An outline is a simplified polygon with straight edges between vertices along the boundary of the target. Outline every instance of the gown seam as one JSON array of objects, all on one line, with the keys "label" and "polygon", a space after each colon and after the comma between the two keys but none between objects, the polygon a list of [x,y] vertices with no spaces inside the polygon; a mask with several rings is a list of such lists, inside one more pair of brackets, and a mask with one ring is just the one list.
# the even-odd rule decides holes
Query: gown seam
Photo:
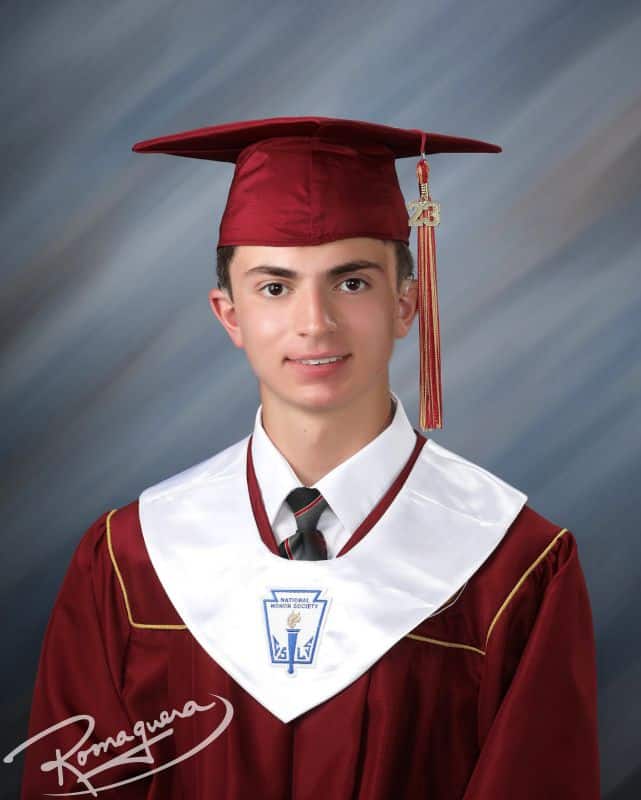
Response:
[{"label": "gown seam", "polygon": [[183,630],[187,629],[187,625],[181,624],[143,623],[134,620],[129,599],[124,580],[121,573],[114,551],[111,533],[111,518],[119,509],[111,509],[106,519],[107,539],[107,545],[112,565],[120,587],[128,619],[131,626],[135,628],[150,629],[175,630]]},{"label": "gown seam", "polygon": [[561,528],[551,541],[524,572],[506,597],[494,616],[486,634],[485,641],[485,650],[487,651],[488,643],[493,630],[499,619],[529,575],[548,554],[564,534],[569,532],[567,528]]},{"label": "gown seam", "polygon": [[446,647],[464,649],[474,652],[484,656],[485,655],[485,651],[472,645],[467,644],[436,639],[430,637],[426,637],[416,634],[407,634],[405,638],[409,638],[418,641],[439,645]]},{"label": "gown seam", "polygon": [[[90,568],[90,573],[89,577],[91,589],[91,594],[98,632],[104,656],[104,662],[113,688],[128,721],[130,725],[134,725],[124,700],[121,688],[115,676],[110,663],[103,626],[101,622],[101,617],[100,608],[97,599],[93,563]],[[125,667],[124,652],[120,660],[120,673],[124,673]],[[125,652],[128,647],[129,639],[125,645]]]},{"label": "gown seam", "polygon": [[488,643],[492,632],[497,622],[529,575],[546,556],[556,544],[560,537],[569,532],[567,528],[562,528],[554,537],[552,540],[528,567],[510,591],[494,616],[488,628],[485,638],[485,649],[468,644],[443,640],[414,634],[406,634],[405,638],[446,647],[463,649],[486,656]]}]

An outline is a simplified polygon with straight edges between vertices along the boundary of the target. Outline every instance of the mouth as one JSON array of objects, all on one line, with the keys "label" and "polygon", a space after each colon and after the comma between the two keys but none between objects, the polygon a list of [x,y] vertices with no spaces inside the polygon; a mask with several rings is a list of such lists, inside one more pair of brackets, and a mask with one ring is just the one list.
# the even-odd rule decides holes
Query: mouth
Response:
[{"label": "mouth", "polygon": [[320,366],[334,363],[345,360],[349,357],[349,353],[344,355],[336,355],[320,357],[296,358],[287,358],[287,360],[296,363],[309,366]]}]

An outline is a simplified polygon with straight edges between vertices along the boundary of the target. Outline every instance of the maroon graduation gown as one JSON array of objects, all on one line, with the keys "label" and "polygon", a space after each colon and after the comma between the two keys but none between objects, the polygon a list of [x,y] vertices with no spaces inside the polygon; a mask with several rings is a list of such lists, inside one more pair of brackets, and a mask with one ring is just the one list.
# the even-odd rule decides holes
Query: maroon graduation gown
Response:
[{"label": "maroon graduation gown", "polygon": [[[131,734],[137,721],[153,722],[192,701],[210,710],[179,716],[154,732],[174,731],[151,747],[148,761],[116,764],[88,779],[96,789],[155,769],[197,746],[224,720],[226,699],[233,708],[233,718],[219,736],[194,755],[152,775],[103,792],[101,798],[171,800],[260,798],[264,800],[387,800],[392,797],[431,800],[572,800],[596,800],[599,796],[599,758],[597,738],[595,648],[590,603],[574,537],[525,505],[496,549],[465,586],[456,601],[420,624],[344,690],[285,725],[265,709],[213,661],[182,623],[154,572],[145,549],[136,502],[97,519],[80,540],[54,607],[43,644],[31,711],[28,737],[79,713],[95,717],[95,729],[81,749],[103,741],[105,751],[88,755],[80,767],[73,752],[88,723],[67,725],[31,744],[24,751],[22,800],[34,800],[49,792],[87,791],[87,785],[75,779],[142,742]],[[58,768],[43,773],[39,765],[55,760],[58,750]]]}]

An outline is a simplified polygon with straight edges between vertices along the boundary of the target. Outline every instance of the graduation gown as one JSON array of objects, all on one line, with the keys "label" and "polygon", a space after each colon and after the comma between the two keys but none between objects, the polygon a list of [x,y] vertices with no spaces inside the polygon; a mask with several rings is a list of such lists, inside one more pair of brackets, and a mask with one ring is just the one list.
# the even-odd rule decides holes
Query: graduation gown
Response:
[{"label": "graduation gown", "polygon": [[104,791],[105,797],[175,800],[259,798],[263,800],[387,800],[391,797],[432,800],[593,799],[599,798],[595,650],[590,604],[574,536],[529,508],[524,495],[494,475],[417,434],[415,451],[397,480],[338,555],[327,562],[292,562],[278,558],[253,472],[248,439],[144,492],[137,501],[99,516],[79,542],[54,607],[43,644],[31,710],[28,746],[23,745],[23,800],[49,793]]}]

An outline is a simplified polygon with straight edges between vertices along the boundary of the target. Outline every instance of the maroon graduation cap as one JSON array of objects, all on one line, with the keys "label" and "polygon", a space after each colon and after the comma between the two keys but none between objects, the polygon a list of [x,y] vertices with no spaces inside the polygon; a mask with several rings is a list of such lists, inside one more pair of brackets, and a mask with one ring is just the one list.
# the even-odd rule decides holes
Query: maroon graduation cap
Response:
[{"label": "maroon graduation cap", "polygon": [[[402,129],[368,122],[320,117],[284,117],[234,122],[200,128],[136,143],[132,150],[235,163],[235,169],[220,227],[218,245],[303,246],[360,236],[409,242],[411,226],[417,227],[418,245],[417,270],[419,297],[420,401],[419,425],[424,429],[442,428],[441,367],[434,228],[439,222],[439,206],[430,196],[428,153],[502,152],[500,147],[486,142],[411,129]],[[419,199],[406,205],[396,174],[395,159],[420,155],[417,165]]]}]

